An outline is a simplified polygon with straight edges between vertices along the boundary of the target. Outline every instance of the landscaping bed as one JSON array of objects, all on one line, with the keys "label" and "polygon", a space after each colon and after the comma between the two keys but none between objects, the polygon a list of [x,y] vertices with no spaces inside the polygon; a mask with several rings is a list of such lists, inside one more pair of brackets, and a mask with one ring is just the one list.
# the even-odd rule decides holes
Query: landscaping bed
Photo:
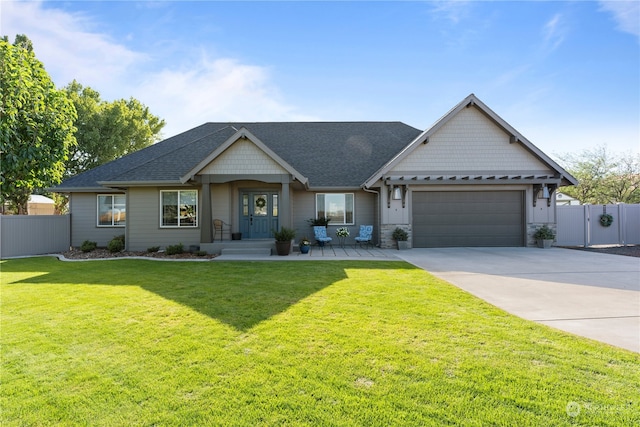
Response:
[{"label": "landscaping bed", "polygon": [[163,251],[154,252],[142,251],[123,251],[113,253],[106,249],[99,248],[92,251],[86,252],[75,249],[62,253],[65,258],[78,260],[83,259],[105,259],[112,258],[135,257],[143,257],[159,259],[214,259],[217,255],[213,254],[199,255],[195,253],[188,252],[184,252],[180,254],[170,255],[167,254]]},{"label": "landscaping bed", "polygon": [[565,247],[568,249],[572,249],[579,250],[602,253],[635,257],[640,257],[640,245],[618,246],[613,246],[608,245],[604,246],[580,247]]}]

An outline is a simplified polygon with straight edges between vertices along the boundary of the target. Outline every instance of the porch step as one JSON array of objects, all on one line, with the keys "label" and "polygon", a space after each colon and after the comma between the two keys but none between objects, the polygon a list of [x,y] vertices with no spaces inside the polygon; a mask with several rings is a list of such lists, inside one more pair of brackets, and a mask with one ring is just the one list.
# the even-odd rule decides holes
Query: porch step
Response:
[{"label": "porch step", "polygon": [[221,255],[249,256],[264,256],[266,257],[271,256],[271,248],[249,247],[243,248],[221,248]]}]

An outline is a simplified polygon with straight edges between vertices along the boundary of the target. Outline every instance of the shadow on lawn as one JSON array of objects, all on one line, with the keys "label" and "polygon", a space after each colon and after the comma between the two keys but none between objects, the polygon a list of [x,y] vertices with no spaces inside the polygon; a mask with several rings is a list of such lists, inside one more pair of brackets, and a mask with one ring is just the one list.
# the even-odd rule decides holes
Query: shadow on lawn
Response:
[{"label": "shadow on lawn", "polygon": [[[269,262],[220,262],[210,263],[166,262],[131,260],[102,261],[69,263],[45,258],[36,258],[27,260],[4,261],[1,268],[3,272],[33,272],[34,276],[12,283],[17,284],[56,284],[122,286],[138,286],[169,300],[174,301],[227,324],[240,331],[246,331],[259,323],[285,311],[291,306],[311,295],[347,277],[346,271],[350,269],[381,269],[416,268],[411,265],[395,261],[374,263],[361,261],[273,263]],[[40,263],[26,262],[39,259]]]}]

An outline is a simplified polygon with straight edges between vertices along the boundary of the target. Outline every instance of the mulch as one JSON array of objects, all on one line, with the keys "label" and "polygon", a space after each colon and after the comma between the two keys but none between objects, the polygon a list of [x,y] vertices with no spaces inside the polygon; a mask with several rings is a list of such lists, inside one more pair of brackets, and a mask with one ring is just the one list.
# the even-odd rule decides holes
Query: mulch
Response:
[{"label": "mulch", "polygon": [[166,259],[187,260],[191,259],[196,260],[214,259],[217,255],[208,254],[201,256],[194,253],[186,252],[180,254],[168,255],[162,251],[154,252],[147,252],[125,251],[112,253],[105,249],[99,248],[89,252],[83,252],[80,250],[75,249],[62,253],[63,256],[68,259],[84,260],[113,258],[134,257],[143,257],[153,259]]},{"label": "mulch", "polygon": [[567,249],[571,249],[594,252],[635,257],[640,257],[640,245],[631,245],[627,246],[606,246],[582,247],[566,247]]}]

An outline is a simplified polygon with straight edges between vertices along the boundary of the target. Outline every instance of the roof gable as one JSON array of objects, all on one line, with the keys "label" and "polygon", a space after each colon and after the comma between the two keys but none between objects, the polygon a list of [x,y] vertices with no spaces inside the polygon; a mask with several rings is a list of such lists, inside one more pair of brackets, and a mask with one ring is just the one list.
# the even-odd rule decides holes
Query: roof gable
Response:
[{"label": "roof gable", "polygon": [[[520,166],[533,168],[538,172],[541,166],[549,169],[560,176],[567,184],[577,185],[577,180],[551,159],[477,98],[474,94],[470,94],[441,118],[430,128],[424,131],[393,158],[371,176],[365,183],[364,187],[370,187],[385,175],[397,169],[402,170],[423,171],[435,165],[427,165],[408,158],[415,155],[419,159],[428,158],[427,162],[436,162],[448,158],[448,165],[439,164],[447,170],[461,170],[466,166],[478,171],[490,167],[494,169],[507,170],[511,167],[509,158],[516,159]],[[493,145],[494,150],[498,143],[506,147],[507,143],[511,145],[517,144],[517,148],[503,148],[501,154],[506,157],[493,159],[491,150],[487,151],[487,146]],[[434,150],[434,159],[424,155],[424,145],[428,145],[433,141],[438,148]],[[465,153],[470,149],[474,149],[473,144],[469,145],[470,141],[479,141],[485,144],[476,144],[476,153]],[[466,133],[461,125],[460,131],[456,133],[456,125],[467,121]],[[468,131],[468,125],[472,125],[474,130],[471,135]],[[484,130],[484,135],[476,135],[476,127],[481,134]],[[460,159],[466,159],[466,164],[460,164]],[[496,129],[500,130],[506,138],[497,133]],[[473,108],[475,112],[464,111]],[[462,145],[458,147],[452,146],[457,143]]]},{"label": "roof gable", "polygon": [[[521,144],[510,143],[510,136],[475,108],[465,108],[460,111],[430,136],[427,144],[418,144],[410,154],[401,159],[391,168],[389,172],[434,171],[454,171],[458,172],[487,171],[528,171],[549,172],[549,166],[545,164],[526,150]],[[473,132],[468,131],[473,128]]]},{"label": "roof gable", "polygon": [[307,179],[268,147],[263,142],[244,127],[242,127],[194,167],[181,177],[181,182],[185,183],[198,174],[271,174],[290,173],[295,179],[307,185]]}]

